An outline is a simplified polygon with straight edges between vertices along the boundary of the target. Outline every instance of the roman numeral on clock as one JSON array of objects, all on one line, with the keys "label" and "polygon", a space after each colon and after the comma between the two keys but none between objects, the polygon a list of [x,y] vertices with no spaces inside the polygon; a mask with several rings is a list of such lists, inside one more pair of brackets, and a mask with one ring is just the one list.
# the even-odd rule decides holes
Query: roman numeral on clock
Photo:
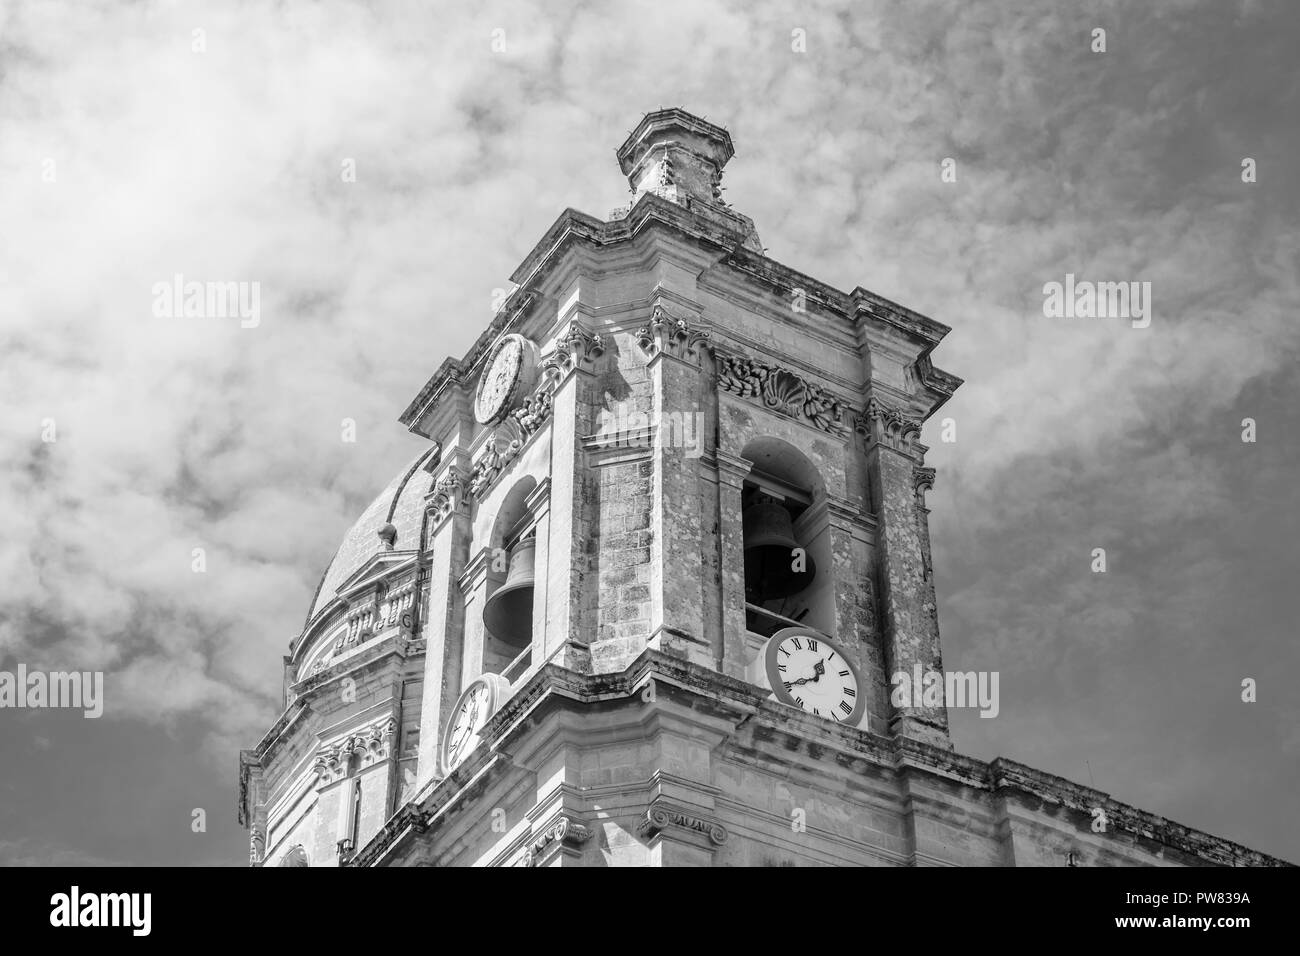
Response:
[{"label": "roman numeral on clock", "polygon": [[847,715],[851,714],[853,709],[851,705],[846,701],[840,701],[839,708]]},{"label": "roman numeral on clock", "polygon": [[792,638],[792,642],[796,649],[802,650],[803,648],[799,638]]},{"label": "roman numeral on clock", "polygon": [[818,642],[812,639],[809,639],[809,645],[808,650],[816,652],[819,648]]},{"label": "roman numeral on clock", "polygon": [[850,697],[856,697],[856,692],[853,688],[849,687],[842,688],[844,694]]}]

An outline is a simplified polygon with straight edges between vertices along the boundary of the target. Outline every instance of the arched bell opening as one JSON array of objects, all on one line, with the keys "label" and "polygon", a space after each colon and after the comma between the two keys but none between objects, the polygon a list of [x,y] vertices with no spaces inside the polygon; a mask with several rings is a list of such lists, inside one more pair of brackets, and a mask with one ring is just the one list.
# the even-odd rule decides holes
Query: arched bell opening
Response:
[{"label": "arched bell opening", "polygon": [[482,610],[485,640],[484,670],[502,674],[530,650],[533,633],[533,609],[536,575],[536,523],[526,504],[536,487],[535,478],[521,479],[508,493],[496,518],[491,535],[491,556],[487,581],[487,596]]},{"label": "arched bell opening", "polygon": [[833,623],[833,599],[828,571],[832,565],[826,523],[824,485],[815,467],[797,448],[777,439],[767,438],[753,440],[741,454],[754,464],[742,487],[741,505],[744,542],[744,575],[747,630],[766,637],[787,626],[813,627],[830,634]]}]

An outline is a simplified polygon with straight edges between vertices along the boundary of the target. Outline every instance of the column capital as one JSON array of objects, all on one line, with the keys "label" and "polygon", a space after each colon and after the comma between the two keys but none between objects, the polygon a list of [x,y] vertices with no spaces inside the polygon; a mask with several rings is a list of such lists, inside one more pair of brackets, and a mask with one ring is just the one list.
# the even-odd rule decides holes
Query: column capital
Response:
[{"label": "column capital", "polygon": [[565,330],[555,341],[554,349],[542,363],[540,369],[543,377],[549,384],[552,392],[578,371],[590,372],[595,362],[605,351],[605,337],[592,331],[576,320],[571,320]]}]

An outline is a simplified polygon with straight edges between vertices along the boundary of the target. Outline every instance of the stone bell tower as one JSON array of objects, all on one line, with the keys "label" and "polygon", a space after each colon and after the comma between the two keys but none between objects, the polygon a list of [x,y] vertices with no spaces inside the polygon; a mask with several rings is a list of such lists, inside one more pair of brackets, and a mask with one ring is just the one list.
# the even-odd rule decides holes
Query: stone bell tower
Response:
[{"label": "stone bell tower", "polygon": [[[511,276],[516,288],[464,358],[445,360],[400,418],[430,444],[363,515],[327,571],[305,628],[286,660],[286,712],[265,740],[241,759],[241,813],[254,832],[254,857],[296,865],[892,865],[1201,859],[1251,853],[1221,841],[1210,850],[1169,839],[1157,847],[1091,833],[1094,804],[1140,833],[1154,820],[1097,792],[1000,759],[988,765],[953,752],[943,702],[892,697],[891,674],[943,671],[924,493],[933,483],[920,428],[961,383],[929,359],[948,327],[861,288],[844,293],[766,257],[752,221],[721,200],[721,178],[734,149],[726,130],[677,108],[646,114],[616,153],[633,199],[603,219],[566,209]],[[361,696],[339,704],[335,686],[346,677]]]}]

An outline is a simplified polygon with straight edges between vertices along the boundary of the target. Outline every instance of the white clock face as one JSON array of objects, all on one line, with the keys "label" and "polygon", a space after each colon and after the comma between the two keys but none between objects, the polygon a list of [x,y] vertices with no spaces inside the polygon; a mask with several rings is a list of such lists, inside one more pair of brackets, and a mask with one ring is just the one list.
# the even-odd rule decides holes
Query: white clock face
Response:
[{"label": "white clock face", "polygon": [[443,757],[444,771],[449,772],[472,751],[477,741],[479,732],[492,714],[492,696],[490,687],[482,681],[475,681],[462,695],[453,712],[444,738]]},{"label": "white clock face", "polygon": [[499,343],[481,378],[476,399],[475,413],[480,423],[486,424],[494,420],[505,410],[504,406],[510,397],[519,378],[523,359],[523,343],[517,336],[509,336]]},{"label": "white clock face", "polygon": [[854,726],[860,721],[864,707],[862,692],[856,670],[837,646],[819,634],[803,629],[792,629],[773,635],[767,650],[767,671],[770,682],[778,698],[816,716],[828,718]]}]

